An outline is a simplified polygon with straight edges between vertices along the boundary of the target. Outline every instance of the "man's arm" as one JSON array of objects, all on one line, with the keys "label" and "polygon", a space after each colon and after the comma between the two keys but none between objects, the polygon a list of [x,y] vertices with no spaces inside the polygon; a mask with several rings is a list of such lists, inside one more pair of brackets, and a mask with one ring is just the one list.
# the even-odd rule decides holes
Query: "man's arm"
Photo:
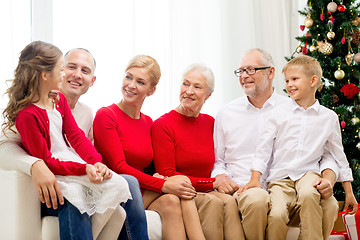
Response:
[{"label": "man's arm", "polygon": [[48,168],[44,162],[40,159],[31,156],[24,151],[18,144],[20,141],[20,137],[18,133],[8,132],[6,137],[3,133],[0,137],[0,168],[8,170],[16,170],[24,173],[32,177],[33,182],[38,192],[39,198],[41,202],[46,203],[47,207],[51,207],[51,202],[55,210],[58,206],[57,197],[59,200],[60,204],[63,204],[64,200],[59,187],[57,183],[56,178],[52,172]]},{"label": "man's arm", "polygon": [[313,186],[316,187],[321,195],[322,198],[326,200],[327,199],[331,197],[333,193],[333,187],[336,182],[336,175],[334,171],[330,169],[326,169],[321,172],[322,177],[315,180]]}]

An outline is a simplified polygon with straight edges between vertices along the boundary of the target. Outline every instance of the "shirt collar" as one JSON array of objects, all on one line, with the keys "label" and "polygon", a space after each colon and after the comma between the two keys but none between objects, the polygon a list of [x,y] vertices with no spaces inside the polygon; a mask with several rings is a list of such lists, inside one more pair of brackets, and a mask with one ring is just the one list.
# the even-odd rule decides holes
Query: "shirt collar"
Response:
[{"label": "shirt collar", "polygon": [[[265,102],[262,108],[263,110],[263,108],[267,108],[269,106],[275,107],[276,106],[276,102],[278,94],[275,91],[275,89],[273,89],[273,92],[269,99]],[[247,96],[245,94],[245,103],[247,107],[247,110],[254,109],[259,110],[261,109],[257,108],[254,106],[252,104],[249,100]]]},{"label": "shirt collar", "polygon": [[[295,111],[296,110],[306,111],[303,107],[299,106],[295,100],[291,99],[291,110]],[[320,104],[318,100],[316,99],[315,103],[311,106],[307,108],[307,110],[311,110],[311,109],[317,112],[318,112],[320,108]]]}]

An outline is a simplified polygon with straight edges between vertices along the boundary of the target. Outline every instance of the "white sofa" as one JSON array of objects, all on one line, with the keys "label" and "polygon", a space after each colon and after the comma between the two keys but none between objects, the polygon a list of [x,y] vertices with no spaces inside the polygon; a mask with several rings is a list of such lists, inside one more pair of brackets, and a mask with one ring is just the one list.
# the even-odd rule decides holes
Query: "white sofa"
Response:
[{"label": "white sofa", "polygon": [[[2,216],[0,219],[0,239],[13,240],[40,240],[59,240],[58,218],[54,217],[45,217],[41,219],[40,212],[40,202],[30,176],[15,170],[5,170],[0,167],[0,187],[1,197],[0,212]],[[146,210],[149,238],[151,240],[162,240],[162,235],[161,218],[156,212]],[[299,233],[299,228],[290,228],[288,233],[287,240],[296,240]]]},{"label": "white sofa", "polygon": [[[0,212],[2,217],[0,219],[0,239],[13,240],[37,240],[41,239],[46,240],[58,240],[59,236],[58,221],[57,217],[45,217],[41,219],[40,210],[40,202],[30,176],[15,170],[5,170],[0,168],[0,187],[1,197]],[[148,224],[149,236],[151,240],[160,240],[162,231],[160,215],[153,211],[146,211]]]}]

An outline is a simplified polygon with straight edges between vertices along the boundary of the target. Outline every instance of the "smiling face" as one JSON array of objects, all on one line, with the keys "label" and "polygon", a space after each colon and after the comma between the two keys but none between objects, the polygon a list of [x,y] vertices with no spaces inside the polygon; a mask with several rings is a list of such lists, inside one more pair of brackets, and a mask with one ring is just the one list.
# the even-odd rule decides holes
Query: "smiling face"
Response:
[{"label": "smiling face", "polygon": [[56,90],[60,90],[60,89],[64,75],[65,75],[64,70],[64,58],[61,56],[58,60],[52,71],[47,74],[47,84],[49,84],[45,87],[49,90],[47,91]]},{"label": "smiling face", "polygon": [[[200,71],[195,69],[185,74],[181,87],[180,92],[180,105],[183,111],[188,112],[182,114],[196,116],[199,114],[202,107],[205,101],[210,97],[211,93],[210,93],[206,78],[202,75]],[[188,114],[192,112],[194,114]]]},{"label": "smiling face", "polygon": [[123,80],[122,90],[123,98],[124,102],[133,104],[141,106],[145,98],[153,94],[155,90],[156,86],[153,86],[151,78],[146,68],[133,67],[128,69]]},{"label": "smiling face", "polygon": [[[255,98],[255,97],[260,96],[264,94],[264,92],[271,91],[272,87],[272,80],[274,76],[274,71],[273,66],[272,68],[261,70],[256,71],[254,75],[249,75],[245,72],[239,77],[240,83],[245,92],[247,96]],[[255,68],[262,67],[266,67],[263,62],[262,57],[260,53],[256,51],[253,51],[246,54],[242,59],[240,68],[248,68],[252,67]]]},{"label": "smiling face", "polygon": [[286,90],[290,97],[294,100],[301,106],[305,108],[312,104],[315,100],[315,96],[316,86],[318,82],[318,77],[315,75],[311,76],[307,74],[303,71],[302,67],[298,66],[297,67],[293,66],[288,68],[284,73],[286,85]]},{"label": "smiling face", "polygon": [[63,80],[61,89],[67,98],[74,98],[78,99],[81,95],[87,92],[90,86],[92,86],[96,79],[94,75],[95,65],[94,60],[91,54],[84,50],[80,49],[75,49],[68,54],[65,58],[65,76]]}]

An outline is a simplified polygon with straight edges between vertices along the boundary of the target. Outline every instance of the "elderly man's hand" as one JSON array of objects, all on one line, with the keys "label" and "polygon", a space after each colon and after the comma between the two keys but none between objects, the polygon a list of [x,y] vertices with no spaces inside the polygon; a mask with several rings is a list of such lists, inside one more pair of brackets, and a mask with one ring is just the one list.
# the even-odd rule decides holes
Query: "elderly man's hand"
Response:
[{"label": "elderly man's hand", "polygon": [[36,162],[32,165],[31,170],[32,180],[35,187],[37,189],[39,198],[42,203],[46,203],[46,205],[49,209],[52,205],[54,209],[58,208],[58,200],[61,205],[64,204],[64,199],[59,186],[56,178],[54,174],[53,174],[42,160]]}]

